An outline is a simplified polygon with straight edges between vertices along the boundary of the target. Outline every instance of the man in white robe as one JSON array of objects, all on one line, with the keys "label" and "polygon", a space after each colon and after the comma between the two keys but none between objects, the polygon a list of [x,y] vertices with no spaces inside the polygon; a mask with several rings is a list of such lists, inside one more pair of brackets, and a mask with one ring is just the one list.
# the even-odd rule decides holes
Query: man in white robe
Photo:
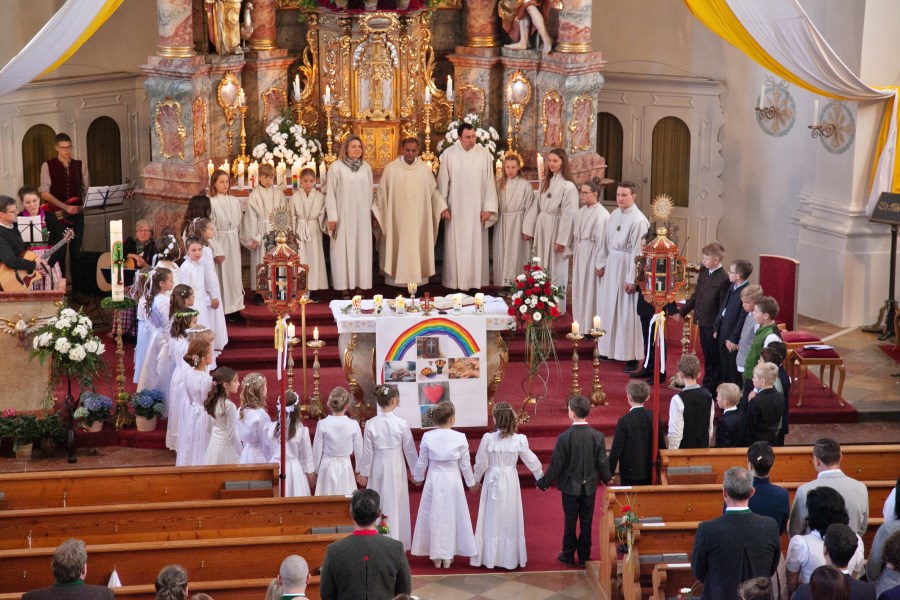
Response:
[{"label": "man in white robe", "polygon": [[598,293],[598,313],[607,332],[598,342],[600,356],[626,362],[626,370],[633,370],[643,356],[641,323],[636,310],[639,289],[635,282],[636,268],[634,259],[642,254],[641,239],[649,229],[649,222],[636,206],[635,184],[628,182],[620,182],[616,196],[617,208],[609,217],[598,255],[596,274],[601,278]]},{"label": "man in white robe", "polygon": [[443,286],[452,289],[467,290],[478,289],[489,284],[488,228],[497,220],[498,204],[493,160],[488,149],[476,143],[476,132],[472,125],[464,123],[458,128],[458,141],[442,154],[437,184],[439,192],[446,200],[450,214],[445,230],[443,264]]},{"label": "man in white robe", "polygon": [[434,253],[440,219],[450,217],[446,202],[437,187],[431,168],[418,158],[419,144],[417,138],[407,138],[402,144],[400,156],[386,166],[380,181],[375,203],[372,210],[378,226],[379,266],[384,273],[386,285],[405,287],[408,283],[425,284],[435,272],[435,262]]}]

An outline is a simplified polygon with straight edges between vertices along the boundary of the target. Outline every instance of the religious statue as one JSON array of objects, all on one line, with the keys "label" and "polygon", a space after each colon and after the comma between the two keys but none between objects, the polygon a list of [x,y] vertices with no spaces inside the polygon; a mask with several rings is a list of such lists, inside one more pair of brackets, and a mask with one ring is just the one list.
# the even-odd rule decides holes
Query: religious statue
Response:
[{"label": "religious statue", "polygon": [[241,44],[240,15],[242,0],[205,0],[209,38],[219,55],[236,54],[242,54]]},{"label": "religious statue", "polygon": [[528,39],[533,27],[538,33],[542,41],[542,50],[545,54],[551,51],[554,41],[549,34],[546,27],[546,22],[549,12],[552,8],[563,9],[562,0],[498,0],[498,11],[504,28],[510,36],[514,43],[505,46],[506,48],[519,50],[528,48]]}]

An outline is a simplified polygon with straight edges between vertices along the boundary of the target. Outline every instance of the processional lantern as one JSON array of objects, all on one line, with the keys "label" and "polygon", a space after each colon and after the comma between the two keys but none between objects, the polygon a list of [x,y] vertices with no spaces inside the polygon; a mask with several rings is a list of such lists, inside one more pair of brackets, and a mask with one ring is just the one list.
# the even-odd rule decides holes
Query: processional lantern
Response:
[{"label": "processional lantern", "polygon": [[686,261],[681,255],[677,245],[667,237],[668,229],[666,225],[673,206],[670,196],[663,194],[653,200],[652,211],[657,220],[666,224],[657,227],[655,238],[644,246],[642,260],[644,279],[641,285],[641,291],[646,301],[653,306],[658,313],[662,307],[674,301],[678,292],[685,284]]},{"label": "processional lantern", "polygon": [[257,268],[257,289],[262,296],[269,310],[281,317],[296,310],[307,293],[308,277],[308,266],[302,263],[299,254],[287,244],[291,216],[287,211],[275,210],[271,217],[273,228],[276,232],[276,246],[264,255],[263,262]]}]

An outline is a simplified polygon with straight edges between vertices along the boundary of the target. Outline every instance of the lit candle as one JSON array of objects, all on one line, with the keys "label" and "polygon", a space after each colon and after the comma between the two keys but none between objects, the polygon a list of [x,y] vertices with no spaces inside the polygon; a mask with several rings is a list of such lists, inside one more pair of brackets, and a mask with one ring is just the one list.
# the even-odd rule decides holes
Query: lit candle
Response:
[{"label": "lit candle", "polygon": [[229,163],[227,159],[225,159],[222,165],[220,165],[219,169],[220,169],[226,172],[226,173],[229,172],[229,167],[230,167]]},{"label": "lit candle", "polygon": [[331,104],[331,95],[330,86],[326,84],[325,93],[323,97],[324,102],[327,106]]},{"label": "lit candle", "polygon": [[300,90],[300,85],[299,76],[297,73],[293,82],[294,100],[295,102],[299,102],[301,97]]},{"label": "lit candle", "polygon": [[484,293],[479,292],[474,295],[474,297],[476,306],[482,306],[484,303]]},{"label": "lit candle", "polygon": [[360,308],[362,300],[362,297],[359,295],[354,295],[352,299],[352,306],[355,308]]},{"label": "lit candle", "polygon": [[238,188],[243,189],[244,187],[245,166],[243,160],[240,160],[237,165],[238,183]]},{"label": "lit candle", "polygon": [[544,160],[542,155],[538,153],[537,158],[537,164],[539,179],[543,179],[544,175]]},{"label": "lit candle", "polygon": [[246,100],[245,92],[244,92],[243,88],[239,88],[238,101],[238,106],[241,107],[245,106]]},{"label": "lit candle", "polygon": [[278,164],[276,168],[276,185],[280,186],[284,184],[284,176],[286,169],[285,164],[282,159]]},{"label": "lit candle", "polygon": [[212,159],[210,159],[207,166],[208,174],[208,178],[211,178],[213,173],[215,169],[214,163],[213,163]]},{"label": "lit candle", "polygon": [[449,101],[453,101],[454,97],[454,93],[453,82],[452,78],[449,74],[447,77],[447,87],[446,96]]},{"label": "lit candle", "polygon": [[405,305],[405,299],[403,295],[398,295],[395,301],[394,307],[398,310],[400,309],[404,309]]},{"label": "lit candle", "polygon": [[296,331],[295,326],[292,322],[288,325],[287,332],[288,338],[294,338],[295,336]]},{"label": "lit candle", "polygon": [[319,331],[317,327],[314,327],[313,334],[313,340],[319,341]]},{"label": "lit candle", "polygon": [[498,180],[502,178],[503,174],[503,159],[499,158],[498,158],[495,164],[496,178]]},{"label": "lit candle", "polygon": [[765,108],[765,84],[763,83],[760,87],[759,105],[759,109],[762,110]]},{"label": "lit candle", "polygon": [[461,307],[463,302],[463,295],[460,293],[456,293],[453,299],[453,303],[454,307]]},{"label": "lit candle", "polygon": [[122,220],[114,220],[109,223],[110,233],[110,249],[113,260],[112,266],[112,299],[115,301],[124,301],[124,261],[125,257],[124,252],[123,243]]},{"label": "lit candle", "polygon": [[319,165],[319,177],[320,181],[324,183],[326,179],[327,170],[324,161]]},{"label": "lit candle", "polygon": [[598,331],[601,327],[601,320],[599,316],[595,315],[593,318],[593,329]]},{"label": "lit candle", "polygon": [[813,127],[818,126],[819,112],[819,100],[815,98],[814,103],[814,108],[813,110],[814,114],[813,121]]},{"label": "lit candle", "polygon": [[426,86],[424,96],[424,100],[425,104],[431,104],[432,100],[432,95],[428,86]]},{"label": "lit candle", "polygon": [[580,326],[578,322],[574,320],[571,326],[571,333],[574,335],[579,335],[580,331]]},{"label": "lit candle", "polygon": [[376,307],[381,307],[383,300],[383,295],[379,294],[375,294],[373,298],[374,303]]}]

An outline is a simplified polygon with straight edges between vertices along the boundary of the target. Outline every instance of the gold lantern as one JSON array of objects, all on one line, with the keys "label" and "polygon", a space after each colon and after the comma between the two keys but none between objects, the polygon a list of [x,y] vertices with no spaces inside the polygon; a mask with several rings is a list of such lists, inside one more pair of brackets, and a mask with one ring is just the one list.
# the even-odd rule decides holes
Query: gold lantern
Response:
[{"label": "gold lantern", "polygon": [[[658,312],[666,305],[674,301],[678,292],[685,284],[686,261],[681,255],[676,244],[667,238],[667,226],[657,227],[655,238],[644,246],[642,260],[643,281],[641,285],[641,291],[646,301],[655,307]],[[672,208],[671,198],[665,195],[660,195],[652,202],[653,215],[660,221],[667,222]]]},{"label": "gold lantern", "polygon": [[287,211],[276,210],[271,217],[273,228],[277,231],[275,247],[264,255],[263,263],[257,267],[257,288],[270,311],[282,317],[290,312],[296,311],[307,291],[308,277],[308,265],[302,263],[298,253],[287,244],[290,216]]}]

